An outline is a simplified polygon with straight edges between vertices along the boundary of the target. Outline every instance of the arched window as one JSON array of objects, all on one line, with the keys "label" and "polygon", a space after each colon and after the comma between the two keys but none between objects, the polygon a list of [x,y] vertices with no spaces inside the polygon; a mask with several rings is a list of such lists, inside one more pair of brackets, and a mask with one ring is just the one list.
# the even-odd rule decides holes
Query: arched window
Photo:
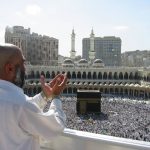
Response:
[{"label": "arched window", "polygon": [[93,74],[93,79],[97,79],[97,76],[95,71]]},{"label": "arched window", "polygon": [[102,73],[100,71],[98,74],[98,79],[102,79]]},{"label": "arched window", "polygon": [[72,79],[76,79],[76,73],[74,71],[72,74]]},{"label": "arched window", "polygon": [[129,79],[132,80],[133,78],[133,73],[131,72],[129,76]]},{"label": "arched window", "polygon": [[77,88],[73,88],[73,93],[76,94],[77,92]]},{"label": "arched window", "polygon": [[68,89],[68,93],[71,94],[72,94],[72,88],[70,86]]},{"label": "arched window", "polygon": [[138,72],[136,72],[134,78],[134,79],[138,79],[139,77]]},{"label": "arched window", "polygon": [[42,74],[45,78],[45,74],[43,70],[41,73],[41,76]]},{"label": "arched window", "polygon": [[118,78],[117,72],[115,72],[114,75],[114,79],[117,80]]},{"label": "arched window", "polygon": [[119,93],[118,88],[115,88],[115,94],[118,94]]},{"label": "arched window", "polygon": [[78,72],[77,74],[77,78],[80,79],[81,79],[81,72]]},{"label": "arched window", "polygon": [[46,73],[46,78],[50,79],[50,74],[48,70]]},{"label": "arched window", "polygon": [[150,74],[148,74],[147,79],[148,83],[150,80]]},{"label": "arched window", "polygon": [[70,72],[67,72],[67,78],[70,79],[71,77],[71,76]]},{"label": "arched window", "polygon": [[91,79],[91,72],[88,72],[88,79]]},{"label": "arched window", "polygon": [[107,79],[107,72],[104,72],[103,77],[103,79]]},{"label": "arched window", "polygon": [[150,81],[150,77],[148,75],[147,77],[147,81]]},{"label": "arched window", "polygon": [[105,88],[105,94],[108,94],[108,90],[109,89]]},{"label": "arched window", "polygon": [[119,74],[119,79],[123,79],[123,73],[121,71]]},{"label": "arched window", "polygon": [[110,88],[110,94],[113,94],[114,93],[113,88]]},{"label": "arched window", "polygon": [[83,72],[82,77],[84,79],[86,79],[86,72]]},{"label": "arched window", "polygon": [[108,79],[112,79],[112,72],[109,72]]},{"label": "arched window", "polygon": [[64,95],[65,94],[67,93],[67,89],[66,87],[63,91]]},{"label": "arched window", "polygon": [[125,79],[127,80],[128,78],[128,73],[126,72],[125,71],[124,78]]},{"label": "arched window", "polygon": [[147,81],[147,79],[145,75],[144,77],[144,81]]}]

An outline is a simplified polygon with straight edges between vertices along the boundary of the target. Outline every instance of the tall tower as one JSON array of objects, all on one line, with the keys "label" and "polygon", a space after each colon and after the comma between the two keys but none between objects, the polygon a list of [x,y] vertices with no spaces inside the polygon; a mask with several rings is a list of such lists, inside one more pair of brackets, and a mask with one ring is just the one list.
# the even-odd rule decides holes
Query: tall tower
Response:
[{"label": "tall tower", "polygon": [[89,58],[90,60],[94,60],[95,59],[95,55],[94,44],[94,33],[92,28],[90,36],[90,45]]},{"label": "tall tower", "polygon": [[75,49],[75,36],[74,29],[72,30],[71,39],[71,46],[70,57],[71,59],[75,59],[76,52]]}]

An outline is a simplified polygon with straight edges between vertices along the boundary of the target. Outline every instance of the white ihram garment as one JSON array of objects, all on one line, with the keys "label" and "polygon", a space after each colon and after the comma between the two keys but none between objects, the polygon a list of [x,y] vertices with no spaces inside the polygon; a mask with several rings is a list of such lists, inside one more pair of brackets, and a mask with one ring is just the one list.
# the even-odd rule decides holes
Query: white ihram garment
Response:
[{"label": "white ihram garment", "polygon": [[43,113],[42,109],[45,105],[46,103],[42,98],[40,94],[37,95],[31,98],[25,95],[24,94],[22,89],[9,82],[2,80],[0,80],[0,150],[38,150],[40,149],[39,140],[39,136],[45,138],[45,139],[50,140],[60,134],[61,134],[64,128],[65,120],[65,115],[62,110],[62,105],[60,99],[57,98],[52,101],[49,111],[45,113]]}]

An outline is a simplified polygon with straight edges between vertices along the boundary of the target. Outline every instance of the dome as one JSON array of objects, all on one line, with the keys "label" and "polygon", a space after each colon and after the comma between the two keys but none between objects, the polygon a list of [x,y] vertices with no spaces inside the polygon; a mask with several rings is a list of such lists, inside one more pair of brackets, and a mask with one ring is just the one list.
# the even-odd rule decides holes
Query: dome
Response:
[{"label": "dome", "polygon": [[88,67],[88,61],[85,59],[80,59],[78,63],[78,66],[81,67]]},{"label": "dome", "polygon": [[62,65],[62,66],[69,67],[73,67],[74,66],[74,62],[70,59],[68,58],[66,59],[65,59]]},{"label": "dome", "polygon": [[100,59],[95,59],[92,66],[95,67],[104,67],[104,64],[102,60]]},{"label": "dome", "polygon": [[102,63],[104,62],[100,59],[95,59],[93,63]]},{"label": "dome", "polygon": [[89,62],[85,59],[79,59],[81,60],[77,63],[81,64],[85,63],[84,64]]},{"label": "dome", "polygon": [[65,59],[63,63],[68,64],[74,64],[72,60],[68,58],[66,59]]}]

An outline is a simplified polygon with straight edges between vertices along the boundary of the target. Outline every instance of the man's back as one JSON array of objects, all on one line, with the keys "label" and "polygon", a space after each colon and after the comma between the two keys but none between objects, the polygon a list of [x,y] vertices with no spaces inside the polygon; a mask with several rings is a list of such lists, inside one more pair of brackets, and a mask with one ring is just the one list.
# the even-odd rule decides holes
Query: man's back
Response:
[{"label": "man's back", "polygon": [[[3,150],[16,150],[16,147],[18,147],[18,150],[31,150],[31,145],[33,149],[37,149],[38,149],[37,145],[38,141],[38,137],[34,137],[25,131],[20,125],[20,120],[24,118],[20,118],[21,116],[22,111],[22,107],[26,101],[25,97],[23,93],[20,89],[15,86],[13,86],[13,84],[0,80],[0,116],[1,120],[0,127],[0,149]],[[17,93],[17,90],[20,90],[20,92],[18,91]],[[33,148],[33,146],[37,146],[35,147]]]}]

